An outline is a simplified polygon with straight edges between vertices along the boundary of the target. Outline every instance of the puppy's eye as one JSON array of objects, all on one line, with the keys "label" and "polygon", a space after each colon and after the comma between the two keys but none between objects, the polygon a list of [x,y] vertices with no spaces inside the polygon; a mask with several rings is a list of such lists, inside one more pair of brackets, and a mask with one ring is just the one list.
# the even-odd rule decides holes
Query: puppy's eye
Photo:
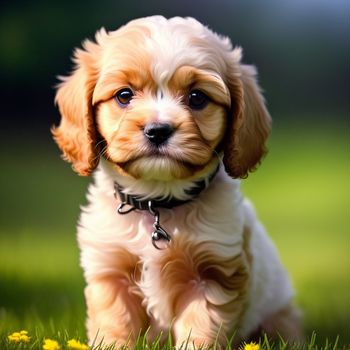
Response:
[{"label": "puppy's eye", "polygon": [[188,104],[191,109],[196,110],[200,110],[204,108],[205,108],[209,101],[209,97],[203,92],[199,90],[192,90],[189,94],[188,100]]},{"label": "puppy's eye", "polygon": [[122,89],[116,93],[115,98],[118,104],[123,108],[127,106],[130,102],[132,98],[134,95],[131,89],[129,88],[126,88]]}]

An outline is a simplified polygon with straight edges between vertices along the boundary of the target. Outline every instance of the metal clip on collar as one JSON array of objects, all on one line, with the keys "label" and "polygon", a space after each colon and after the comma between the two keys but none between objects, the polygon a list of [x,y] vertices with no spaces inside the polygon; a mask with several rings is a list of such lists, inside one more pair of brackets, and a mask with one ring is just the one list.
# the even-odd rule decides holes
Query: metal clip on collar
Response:
[{"label": "metal clip on collar", "polygon": [[[148,209],[150,213],[154,216],[155,220],[153,226],[154,230],[151,237],[152,239],[152,243],[155,248],[159,250],[165,249],[168,245],[171,240],[171,238],[169,234],[161,227],[160,222],[160,214],[152,205],[152,200],[148,201]],[[158,243],[161,240],[165,240],[166,244],[164,247],[159,246]]]},{"label": "metal clip on collar", "polygon": [[[160,215],[159,211],[154,208],[153,209],[153,205],[152,200],[148,201],[148,210],[150,214],[154,216],[154,221],[153,226],[154,230],[151,235],[152,243],[155,248],[159,250],[162,250],[168,247],[169,243],[171,240],[171,236],[161,227],[160,222]],[[128,204],[125,202],[121,202],[117,209],[117,210],[119,214],[124,215],[129,213],[137,209],[137,208],[134,207],[130,205],[131,206],[127,209],[122,209]],[[166,244],[161,246],[159,245],[159,241],[162,241],[160,240],[164,240]]]}]

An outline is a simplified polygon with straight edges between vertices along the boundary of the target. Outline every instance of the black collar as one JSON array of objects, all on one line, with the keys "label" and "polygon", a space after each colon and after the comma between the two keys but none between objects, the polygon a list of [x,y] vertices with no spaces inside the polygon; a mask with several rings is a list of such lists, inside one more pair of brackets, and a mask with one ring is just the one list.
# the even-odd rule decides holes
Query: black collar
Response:
[{"label": "black collar", "polygon": [[[141,196],[128,194],[123,192],[123,187],[114,181],[115,197],[118,196],[121,202],[117,210],[119,214],[124,215],[136,210],[146,210],[154,217],[153,230],[151,237],[153,246],[158,249],[163,249],[168,246],[171,240],[171,236],[167,232],[160,224],[160,212],[156,209],[163,208],[170,209],[186,203],[198,197],[201,192],[207,188],[212,180],[213,180],[219,169],[219,164],[214,172],[204,179],[196,182],[194,184],[189,190],[185,192],[192,197],[187,200],[182,200],[172,197],[168,197],[164,199],[158,198],[150,198],[142,199]],[[128,204],[129,208],[124,209]],[[163,241],[165,244],[159,244]]]},{"label": "black collar", "polygon": [[171,196],[164,198],[146,198],[136,195],[124,193],[124,189],[121,185],[114,181],[115,196],[116,194],[122,202],[123,206],[128,205],[132,208],[127,211],[136,210],[134,209],[143,210],[149,210],[150,201],[152,208],[163,208],[170,209],[181,205],[189,202],[194,199],[198,197],[200,193],[206,189],[214,178],[217,173],[219,169],[219,164],[214,171],[207,178],[194,182],[193,186],[189,189],[184,192],[192,198],[186,200],[182,200]]}]

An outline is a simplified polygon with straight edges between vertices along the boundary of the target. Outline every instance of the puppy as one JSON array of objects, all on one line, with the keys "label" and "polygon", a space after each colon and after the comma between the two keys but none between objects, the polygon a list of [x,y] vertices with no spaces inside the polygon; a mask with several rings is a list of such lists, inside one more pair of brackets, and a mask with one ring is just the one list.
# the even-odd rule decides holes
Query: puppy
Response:
[{"label": "puppy", "polygon": [[185,342],[193,346],[218,344],[224,347],[233,336],[236,343],[262,331],[289,339],[297,339],[300,333],[298,311],[292,304],[293,290],[273,244],[257,219],[250,203],[242,198],[239,180],[255,169],[266,152],[266,141],[270,131],[271,121],[258,86],[254,67],[241,64],[241,48],[233,48],[229,39],[218,35],[192,18],[166,18],[155,16],[135,20],[115,31],[107,32],[103,29],[97,32],[95,42],[86,40],[74,56],[75,69],[71,75],[61,79],[56,98],[62,119],[59,126],[52,129],[53,137],[62,151],[64,159],[72,163],[74,169],[79,175],[86,176],[96,169],[88,194],[89,203],[82,211],[78,227],[78,239],[81,252],[81,264],[86,278],[87,328],[90,342],[96,338],[106,343],[131,344],[146,330],[150,336],[170,332],[175,345],[179,347]]}]

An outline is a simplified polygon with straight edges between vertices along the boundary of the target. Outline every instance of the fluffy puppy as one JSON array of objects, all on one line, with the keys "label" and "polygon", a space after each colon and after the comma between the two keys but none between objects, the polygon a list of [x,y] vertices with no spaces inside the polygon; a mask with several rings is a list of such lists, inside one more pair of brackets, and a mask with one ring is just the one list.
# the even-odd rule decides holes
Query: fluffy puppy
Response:
[{"label": "fluffy puppy", "polygon": [[78,228],[78,239],[81,252],[81,264],[86,278],[87,328],[90,341],[97,337],[106,343],[131,344],[140,334],[150,328],[149,334],[170,331],[177,347],[186,342],[195,346],[215,344],[224,345],[234,334],[237,342],[263,330],[272,335],[279,334],[288,339],[296,339],[299,334],[298,313],[291,303],[293,290],[273,244],[264,231],[248,201],[242,199],[239,180],[256,168],[265,153],[271,122],[258,86],[254,67],[241,64],[241,48],[233,48],[229,39],[218,35],[192,18],[165,18],[156,16],[132,21],[115,31],[107,32],[103,29],[97,32],[95,42],[87,40],[74,54],[75,69],[70,76],[61,79],[56,98],[62,119],[59,126],[52,129],[55,140],[77,173],[86,177],[96,168],[88,194],[89,203],[82,211]]}]

